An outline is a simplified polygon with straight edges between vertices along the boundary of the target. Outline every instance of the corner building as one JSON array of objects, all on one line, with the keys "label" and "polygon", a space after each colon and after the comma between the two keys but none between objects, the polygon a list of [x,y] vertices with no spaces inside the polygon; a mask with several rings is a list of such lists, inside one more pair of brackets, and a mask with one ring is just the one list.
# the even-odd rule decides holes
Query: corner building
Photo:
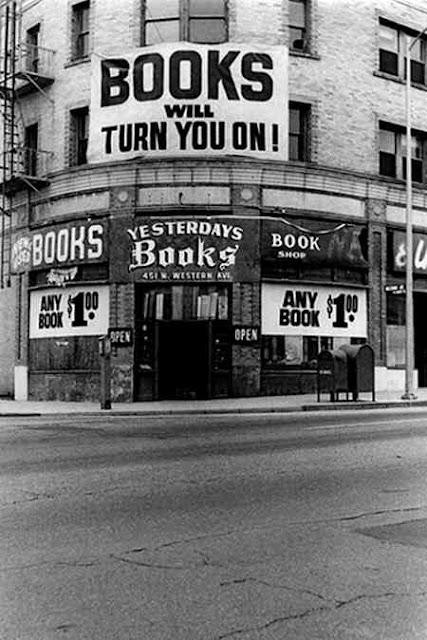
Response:
[{"label": "corner building", "polygon": [[[168,0],[26,1],[1,3],[2,71],[0,94],[3,112],[0,318],[2,322],[0,394],[32,399],[97,400],[100,386],[99,338],[109,333],[113,339],[111,365],[113,401],[312,393],[316,387],[316,355],[323,349],[367,342],[374,348],[377,388],[404,389],[405,168],[406,164],[404,52],[406,38],[414,39],[427,24],[427,10],[423,0]],[[423,34],[412,48],[411,72],[414,253],[415,364],[420,386],[427,386],[427,297],[426,165],[427,115],[426,39]]]}]

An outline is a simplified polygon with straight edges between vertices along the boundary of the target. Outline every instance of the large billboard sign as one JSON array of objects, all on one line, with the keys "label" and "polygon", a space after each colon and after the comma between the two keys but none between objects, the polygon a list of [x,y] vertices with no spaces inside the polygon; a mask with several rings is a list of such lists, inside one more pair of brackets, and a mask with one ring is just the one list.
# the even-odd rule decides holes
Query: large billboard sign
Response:
[{"label": "large billboard sign", "polygon": [[30,325],[29,338],[35,338],[102,335],[107,334],[109,322],[109,287],[105,285],[86,285],[63,288],[53,288],[31,291],[30,296]]},{"label": "large billboard sign", "polygon": [[102,59],[94,56],[92,64],[91,114],[90,123],[88,159],[90,163],[123,160],[140,156],[191,155],[195,156],[235,154],[267,159],[287,160],[287,49],[282,46],[252,46],[239,43],[229,43],[221,45],[206,45],[178,42],[140,48],[114,57]]},{"label": "large billboard sign", "polygon": [[366,338],[367,334],[367,305],[366,290],[356,288],[332,287],[317,285],[272,284],[264,283],[262,287],[262,335],[304,335],[317,336],[354,337]]}]

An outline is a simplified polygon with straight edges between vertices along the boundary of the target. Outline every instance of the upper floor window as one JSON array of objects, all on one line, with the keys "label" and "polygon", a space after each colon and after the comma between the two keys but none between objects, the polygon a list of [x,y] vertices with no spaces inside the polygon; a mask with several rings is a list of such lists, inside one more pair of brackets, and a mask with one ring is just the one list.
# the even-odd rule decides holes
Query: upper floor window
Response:
[{"label": "upper floor window", "polygon": [[308,0],[288,0],[289,14],[289,46],[291,50],[302,51],[307,50],[307,6]]},{"label": "upper floor window", "polygon": [[145,0],[144,44],[149,45],[162,42],[185,41],[210,44],[225,42],[227,38],[227,13],[226,0]]},{"label": "upper floor window", "polygon": [[38,124],[35,123],[24,128],[24,156],[23,160],[24,164],[24,173],[29,176],[37,176],[38,138]]},{"label": "upper floor window", "polygon": [[289,160],[304,161],[309,161],[309,132],[310,106],[306,104],[295,103],[291,102],[289,105]]},{"label": "upper floor window", "polygon": [[[380,22],[379,29],[379,70],[402,79],[406,79],[406,42],[408,38],[410,42],[416,38],[417,34],[385,22]],[[426,83],[425,71],[426,55],[426,40],[421,38],[411,47],[411,81],[417,83],[422,84]]]},{"label": "upper floor window", "polygon": [[26,45],[25,50],[26,66],[26,70],[30,72],[37,73],[39,69],[39,40],[40,24],[38,24],[26,31]]},{"label": "upper floor window", "polygon": [[72,6],[72,57],[74,60],[87,57],[89,53],[89,2],[85,1]]},{"label": "upper floor window", "polygon": [[88,107],[83,107],[83,108],[72,110],[70,114],[71,115],[70,126],[70,166],[75,166],[82,165],[87,163],[88,132],[89,126],[89,111]]},{"label": "upper floor window", "polygon": [[[406,157],[407,153],[406,136],[404,129],[385,123],[380,123],[379,138],[379,171],[381,175],[387,176],[399,179],[406,179]],[[424,142],[425,138],[421,133],[411,135],[412,180],[416,182],[423,182],[424,148]]]}]

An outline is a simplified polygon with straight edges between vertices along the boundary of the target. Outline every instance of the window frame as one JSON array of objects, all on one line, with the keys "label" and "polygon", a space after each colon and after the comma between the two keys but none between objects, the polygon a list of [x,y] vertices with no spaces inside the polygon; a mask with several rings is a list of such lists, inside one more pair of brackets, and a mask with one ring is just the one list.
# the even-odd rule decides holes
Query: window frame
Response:
[{"label": "window frame", "polygon": [[26,70],[32,73],[39,73],[39,64],[40,60],[39,55],[41,23],[37,23],[30,28],[26,30],[25,49],[25,58],[26,56],[25,64]]},{"label": "window frame", "polygon": [[35,122],[25,127],[24,132],[24,155],[23,159],[24,167],[24,174],[33,177],[37,176],[38,163],[39,133],[39,122]]},{"label": "window frame", "polygon": [[[69,155],[69,167],[83,166],[87,164],[87,154],[89,131],[89,106],[84,106],[70,110],[70,132]],[[79,135],[82,129],[84,129],[86,136]],[[83,122],[83,128],[81,126]]]},{"label": "window frame", "polygon": [[[294,53],[308,53],[310,46],[310,0],[288,0],[288,23],[289,45],[289,50]],[[291,19],[291,2],[295,5],[302,5],[303,9],[303,24],[292,24]],[[300,32],[301,38],[297,38],[293,39],[291,36],[292,30]],[[302,42],[302,46],[294,46],[292,45],[300,39]]]},{"label": "window frame", "polygon": [[[378,71],[382,73],[400,80],[406,80],[406,38],[417,38],[418,33],[402,26],[389,21],[385,19],[379,18],[378,45]],[[420,38],[415,49],[411,49],[411,83],[423,86],[427,86],[427,37]],[[396,39],[396,50],[381,48],[381,35],[382,29],[388,29],[394,32]],[[388,65],[387,60],[391,63],[392,56],[396,57],[395,58],[394,70]],[[413,54],[419,51],[418,56]]]},{"label": "window frame", "polygon": [[[406,180],[406,130],[402,127],[383,121],[379,121],[379,139],[378,150],[379,172],[381,176],[388,177],[393,179],[402,180]],[[421,149],[421,157],[416,157],[412,152],[411,156],[412,164],[412,181],[420,185],[426,182],[425,176],[426,162],[426,147],[427,133],[422,132],[412,129],[411,132],[412,150],[414,147],[414,141]],[[381,149],[381,131],[386,131],[394,134],[394,140],[395,154]],[[385,171],[381,171],[381,166],[385,167],[387,162],[390,162],[391,157],[394,157],[394,171],[390,172]]]},{"label": "window frame", "polygon": [[[71,7],[71,60],[74,61],[84,60],[89,57],[90,45],[89,39],[90,37],[90,0],[82,0],[84,1],[74,3]],[[87,20],[87,25],[84,24]]]},{"label": "window frame", "polygon": [[[311,121],[311,104],[294,101],[290,101],[288,106],[289,112],[288,143],[288,157],[289,161],[302,162],[309,162],[311,155],[310,141]],[[301,126],[299,132],[291,132],[291,126],[292,119],[291,116],[291,110],[298,111]],[[291,140],[292,137],[297,138],[298,157],[291,157],[291,151],[292,147]]]},{"label": "window frame", "polygon": [[[216,14],[205,14],[191,15],[191,3],[198,0],[178,0],[178,14],[163,17],[147,18],[148,0],[143,0],[141,39],[142,46],[148,46],[157,44],[157,42],[150,42],[147,36],[147,24],[163,23],[176,21],[178,24],[178,40],[181,41],[191,42],[197,44],[221,44],[229,41],[229,12],[228,10],[229,0],[222,0],[224,9],[222,17]],[[220,40],[193,40],[190,38],[191,32],[191,20],[223,21],[224,25],[224,38]]]}]

